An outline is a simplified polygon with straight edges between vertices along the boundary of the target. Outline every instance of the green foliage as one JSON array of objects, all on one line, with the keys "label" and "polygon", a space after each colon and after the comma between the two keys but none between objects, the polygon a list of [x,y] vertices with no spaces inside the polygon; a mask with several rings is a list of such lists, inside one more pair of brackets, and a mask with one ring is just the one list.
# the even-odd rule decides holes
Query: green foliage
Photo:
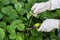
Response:
[{"label": "green foliage", "polygon": [[27,17],[29,20],[32,15],[33,14],[31,10],[30,12],[27,13]]},{"label": "green foliage", "polygon": [[18,26],[17,29],[21,31],[23,31],[25,29],[25,25],[22,23],[21,23],[16,26]]},{"label": "green foliage", "polygon": [[4,22],[0,22],[0,27],[6,28],[4,27],[6,27],[6,23]]},{"label": "green foliage", "polygon": [[38,36],[38,31],[36,30],[31,30],[32,35],[34,36]]},{"label": "green foliage", "polygon": [[46,11],[40,14],[39,13],[37,17],[34,17],[32,16],[33,12],[32,13],[31,8],[34,4],[39,2],[39,3],[44,1],[44,2],[48,0],[0,0],[0,40],[58,40],[58,39],[57,35],[58,37],[57,32],[59,31],[55,30],[54,30],[48,33],[44,32],[39,32],[35,29],[28,29],[33,26],[31,25],[33,25],[37,22],[41,22],[41,23],[46,19],[52,19],[50,18],[56,19],[60,19],[60,9],[57,9],[53,11]]},{"label": "green foliage", "polygon": [[30,3],[34,3],[38,0],[27,0],[29,4]]},{"label": "green foliage", "polygon": [[11,33],[9,36],[10,39],[15,39],[16,37],[16,33]]},{"label": "green foliage", "polygon": [[15,9],[18,11],[20,11],[22,7],[22,4],[18,2],[15,4]]},{"label": "green foliage", "polygon": [[17,0],[11,0],[9,1],[13,4],[17,3]]},{"label": "green foliage", "polygon": [[0,30],[0,40],[3,40],[5,36],[5,33],[3,29],[1,27]]},{"label": "green foliage", "polygon": [[10,0],[3,0],[0,2],[4,5],[8,5],[10,2]]},{"label": "green foliage", "polygon": [[0,19],[4,18],[3,17],[2,13],[0,13]]},{"label": "green foliage", "polygon": [[15,30],[13,28],[8,25],[6,28],[9,33],[15,33]]},{"label": "green foliage", "polygon": [[21,37],[20,33],[17,33],[16,38],[16,40],[24,40],[22,36]]},{"label": "green foliage", "polygon": [[[8,6],[4,7],[0,10],[3,12],[4,16],[3,20],[7,22],[8,20],[9,22],[18,18],[18,16],[16,10],[12,8],[14,7],[11,6]],[[6,12],[6,10],[7,10],[7,11]]]}]

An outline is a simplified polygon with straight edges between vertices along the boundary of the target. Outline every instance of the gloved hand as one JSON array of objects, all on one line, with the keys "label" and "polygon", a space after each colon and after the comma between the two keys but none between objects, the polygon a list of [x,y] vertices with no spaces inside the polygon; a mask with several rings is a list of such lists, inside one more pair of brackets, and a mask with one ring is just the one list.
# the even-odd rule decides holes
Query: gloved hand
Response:
[{"label": "gloved hand", "polygon": [[42,24],[38,30],[39,31],[49,32],[56,28],[57,30],[59,27],[59,20],[55,19],[46,19]]},{"label": "gloved hand", "polygon": [[35,3],[31,9],[33,12],[33,16],[35,16],[36,17],[38,13],[45,12],[43,11],[49,10],[53,10],[57,8],[60,8],[59,5],[59,4],[58,0],[48,0],[50,1],[39,3]]},{"label": "gloved hand", "polygon": [[40,13],[49,9],[50,9],[50,3],[48,2],[43,2],[41,3],[35,3],[31,9],[33,12],[33,16],[35,16],[36,17],[38,13]]}]

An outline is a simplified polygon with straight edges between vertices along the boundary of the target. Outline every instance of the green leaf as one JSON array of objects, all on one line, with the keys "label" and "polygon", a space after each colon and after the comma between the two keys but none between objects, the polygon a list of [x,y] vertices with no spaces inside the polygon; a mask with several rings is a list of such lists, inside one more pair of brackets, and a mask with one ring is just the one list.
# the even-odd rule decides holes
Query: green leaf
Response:
[{"label": "green leaf", "polygon": [[12,29],[16,29],[17,25],[16,26],[16,22],[12,22],[10,25],[10,26]]},{"label": "green leaf", "polygon": [[3,16],[0,12],[0,19],[4,18],[3,17]]},{"label": "green leaf", "polygon": [[27,11],[30,10],[31,10],[32,5],[28,3],[27,4],[26,2],[25,7]]},{"label": "green leaf", "polygon": [[41,2],[45,2],[49,0],[41,0]]},{"label": "green leaf", "polygon": [[15,33],[15,30],[13,28],[8,25],[6,28],[9,33]]},{"label": "green leaf", "polygon": [[22,23],[18,24],[17,30],[18,29],[19,31],[23,31],[25,29],[25,25]]},{"label": "green leaf", "polygon": [[24,33],[17,32],[18,35],[22,37],[23,40],[24,38]]},{"label": "green leaf", "polygon": [[16,33],[11,33],[9,36],[10,39],[15,39],[16,37]]},{"label": "green leaf", "polygon": [[20,2],[26,2],[26,0],[17,0]]},{"label": "green leaf", "polygon": [[11,0],[9,1],[13,4],[17,3],[17,0]]},{"label": "green leaf", "polygon": [[18,2],[15,4],[15,9],[18,11],[20,11],[22,7],[22,4]]},{"label": "green leaf", "polygon": [[60,10],[56,10],[55,14],[57,17],[58,15],[60,19]]},{"label": "green leaf", "polygon": [[3,0],[1,1],[3,5],[8,5],[10,2],[10,0]]},{"label": "green leaf", "polygon": [[9,16],[8,15],[9,20],[16,20],[18,17],[17,13],[15,13],[17,12],[13,10]]},{"label": "green leaf", "polygon": [[33,14],[31,10],[28,14],[27,12],[27,17],[29,20],[32,15]]},{"label": "green leaf", "polygon": [[17,22],[15,23],[19,24],[23,22],[23,21],[19,19],[14,21]]},{"label": "green leaf", "polygon": [[6,23],[4,22],[0,22],[0,27],[6,28],[4,27],[6,27]]},{"label": "green leaf", "polygon": [[[31,36],[29,40],[39,40],[39,38],[37,36],[35,39],[35,36]],[[41,39],[40,38],[40,40],[41,40]]]},{"label": "green leaf", "polygon": [[5,33],[3,29],[1,27],[0,30],[0,40],[3,40],[5,36]]},{"label": "green leaf", "polygon": [[36,2],[36,0],[27,0],[29,4],[30,3],[31,4]]},{"label": "green leaf", "polygon": [[51,38],[51,40],[57,40],[59,39]]},{"label": "green leaf", "polygon": [[31,34],[34,36],[38,36],[38,31],[36,30],[31,30]]},{"label": "green leaf", "polygon": [[15,20],[11,22],[11,26],[13,24],[14,25],[19,24],[23,22],[22,20],[18,19],[19,20]]},{"label": "green leaf", "polygon": [[18,14],[20,15],[24,15],[26,13],[26,9],[22,8],[19,12]]},{"label": "green leaf", "polygon": [[46,40],[50,40],[50,38],[46,37],[48,38],[43,39]]},{"label": "green leaf", "polygon": [[4,13],[2,14],[8,15],[4,17],[4,20],[6,20],[10,22],[17,19],[18,18],[17,11],[16,13],[15,8],[14,10],[12,6],[7,6],[5,7],[4,7],[0,10]]},{"label": "green leaf", "polygon": [[8,35],[6,35],[3,40],[9,40],[7,36]]},{"label": "green leaf", "polygon": [[43,20],[50,18],[51,20],[52,17],[49,12],[46,11],[42,13],[39,15],[39,17],[42,21]]},{"label": "green leaf", "polygon": [[0,11],[3,6],[2,2],[1,4],[0,2]]},{"label": "green leaf", "polygon": [[7,7],[3,7],[1,10],[4,14],[9,15],[10,15],[11,12],[13,8],[12,6],[5,6]]},{"label": "green leaf", "polygon": [[27,18],[25,17],[20,17],[18,18],[24,21],[27,21]]},{"label": "green leaf", "polygon": [[17,32],[16,39],[17,40],[23,40],[22,36],[20,36]]}]

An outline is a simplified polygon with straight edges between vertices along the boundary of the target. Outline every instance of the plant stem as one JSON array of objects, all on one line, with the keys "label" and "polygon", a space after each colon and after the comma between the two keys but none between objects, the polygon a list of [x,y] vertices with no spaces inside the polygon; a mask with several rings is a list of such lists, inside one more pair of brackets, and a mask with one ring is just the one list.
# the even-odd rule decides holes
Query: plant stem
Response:
[{"label": "plant stem", "polygon": [[30,27],[33,17],[32,15],[30,22],[29,21],[29,25]]}]

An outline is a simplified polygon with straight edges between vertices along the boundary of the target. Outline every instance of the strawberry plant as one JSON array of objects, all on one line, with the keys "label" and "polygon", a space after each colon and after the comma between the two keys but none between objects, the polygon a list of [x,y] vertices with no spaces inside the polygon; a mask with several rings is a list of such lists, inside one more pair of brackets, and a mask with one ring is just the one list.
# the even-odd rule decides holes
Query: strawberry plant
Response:
[{"label": "strawberry plant", "polygon": [[58,33],[57,35],[58,31],[56,30],[54,30],[48,33],[44,32],[39,32],[35,29],[26,29],[32,27],[32,25],[34,25],[36,23],[42,23],[43,21],[44,20],[48,18],[49,20],[51,18],[56,19],[60,19],[60,10],[58,9],[57,9],[53,11],[46,11],[40,14],[36,17],[33,17],[32,14],[33,14],[31,10],[31,8],[34,4],[34,3],[38,2],[36,3],[46,1],[48,0],[0,0],[0,40],[58,40]]}]

